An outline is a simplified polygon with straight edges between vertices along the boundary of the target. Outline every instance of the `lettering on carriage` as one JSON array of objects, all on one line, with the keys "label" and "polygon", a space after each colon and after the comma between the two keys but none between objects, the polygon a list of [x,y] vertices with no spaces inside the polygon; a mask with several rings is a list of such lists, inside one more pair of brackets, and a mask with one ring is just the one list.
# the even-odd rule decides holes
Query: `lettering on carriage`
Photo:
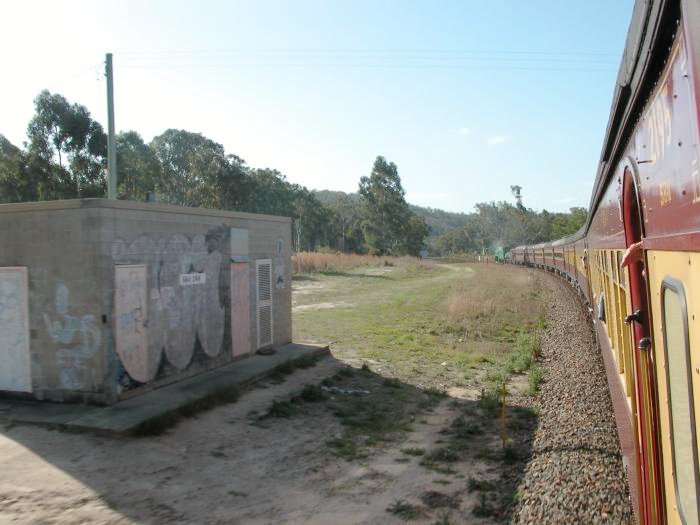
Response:
[{"label": "lettering on carriage", "polygon": [[666,206],[672,201],[671,185],[670,181],[666,180],[661,182],[659,186],[660,206]]},{"label": "lettering on carriage", "polygon": [[663,88],[657,95],[645,118],[646,122],[646,130],[648,141],[650,148],[651,163],[655,163],[662,160],[665,154],[667,147],[670,146],[672,138],[672,125],[671,112],[668,101],[668,84],[664,84]]}]

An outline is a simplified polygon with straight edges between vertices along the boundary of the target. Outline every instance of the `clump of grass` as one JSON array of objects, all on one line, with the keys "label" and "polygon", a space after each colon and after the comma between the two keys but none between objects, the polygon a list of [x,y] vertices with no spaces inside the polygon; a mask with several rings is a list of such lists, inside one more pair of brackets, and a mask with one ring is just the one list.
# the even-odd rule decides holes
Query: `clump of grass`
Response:
[{"label": "clump of grass", "polygon": [[486,494],[481,493],[479,498],[479,502],[474,508],[472,512],[475,516],[480,517],[489,517],[495,515],[497,509],[492,505],[488,501]]},{"label": "clump of grass", "polygon": [[300,394],[300,398],[305,401],[312,402],[321,401],[327,398],[326,394],[319,385],[306,384]]},{"label": "clump of grass", "polygon": [[351,367],[344,367],[340,369],[339,369],[333,377],[336,379],[340,380],[341,379],[353,377],[355,373],[355,370]]},{"label": "clump of grass", "polygon": [[503,459],[504,463],[509,464],[513,464],[519,460],[520,456],[516,448],[512,445],[506,445],[503,449]]},{"label": "clump of grass", "polygon": [[387,408],[380,406],[376,403],[366,398],[354,398],[348,400],[336,409],[336,415],[340,418],[343,425],[352,429],[352,430],[375,436],[380,440],[388,433],[402,429],[403,427],[397,424],[396,420],[390,417]]},{"label": "clump of grass", "polygon": [[291,401],[282,401],[274,400],[266,415],[268,417],[287,418],[292,416],[296,414],[297,409]]},{"label": "clump of grass", "polygon": [[366,363],[363,363],[361,367],[361,371],[365,373],[371,372],[371,369],[369,365],[365,362]]},{"label": "clump of grass", "polygon": [[489,388],[482,388],[481,395],[479,401],[479,406],[486,415],[490,417],[495,417],[500,414],[501,404],[499,388],[493,386]]},{"label": "clump of grass", "polygon": [[304,369],[309,368],[315,366],[318,362],[323,356],[319,354],[308,354],[291,361],[293,367],[298,368]]},{"label": "clump of grass", "polygon": [[383,386],[390,388],[400,388],[401,386],[399,379],[395,378],[385,378],[383,382]]},{"label": "clump of grass", "polygon": [[434,450],[426,454],[422,463],[433,463],[437,462],[442,463],[452,463],[458,461],[460,458],[459,454],[453,448],[449,447],[443,447]]},{"label": "clump of grass", "polygon": [[493,491],[497,489],[494,483],[487,480],[480,480],[469,476],[468,483],[468,488],[469,492],[479,491],[482,492]]},{"label": "clump of grass", "polygon": [[390,513],[405,521],[411,520],[415,519],[418,515],[418,511],[416,507],[401,499],[398,499],[391,504],[386,510]]},{"label": "clump of grass", "polygon": [[425,454],[425,450],[422,448],[405,448],[400,451],[404,454],[414,456],[422,456]]},{"label": "clump of grass", "polygon": [[451,524],[449,516],[449,513],[445,511],[439,515],[437,519],[434,523],[434,525],[449,525]]},{"label": "clump of grass", "polygon": [[273,369],[273,370],[269,375],[269,377],[273,382],[278,383],[282,382],[286,377],[294,372],[295,368],[294,364],[290,361],[285,361],[287,362],[282,363]]},{"label": "clump of grass", "polygon": [[446,397],[447,397],[447,392],[443,389],[442,389],[435,387],[431,387],[427,389],[426,388],[425,393],[429,396],[436,399],[442,399]]},{"label": "clump of grass", "polygon": [[330,440],[326,443],[332,448],[335,455],[350,461],[367,457],[369,453],[364,449],[360,448],[354,439],[347,437],[342,437]]},{"label": "clump of grass", "polygon": [[445,493],[430,490],[425,492],[421,496],[421,500],[424,505],[430,509],[443,508],[455,508],[459,506],[459,501],[457,497],[453,495],[443,494]]},{"label": "clump of grass", "polygon": [[479,433],[482,429],[480,425],[476,422],[467,420],[464,416],[460,416],[454,420],[451,425],[451,429],[457,439],[467,439]]},{"label": "clump of grass", "polygon": [[529,370],[528,377],[528,389],[527,393],[532,396],[536,395],[539,390],[541,384],[544,379],[544,373],[543,369],[536,365]]},{"label": "clump of grass", "polygon": [[178,423],[181,419],[190,417],[219,405],[234,402],[239,398],[241,391],[237,386],[232,386],[218,391],[180,407],[173,411],[168,412],[150,419],[146,420],[130,431],[130,433],[136,436],[149,436],[161,434]]}]

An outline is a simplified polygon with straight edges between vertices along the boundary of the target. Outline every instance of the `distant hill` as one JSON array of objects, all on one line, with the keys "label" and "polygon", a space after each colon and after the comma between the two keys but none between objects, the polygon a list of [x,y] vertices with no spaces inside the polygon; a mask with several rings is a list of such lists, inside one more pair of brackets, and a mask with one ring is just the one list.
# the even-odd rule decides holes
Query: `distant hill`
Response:
[{"label": "distant hill", "polygon": [[[443,210],[409,204],[410,209],[416,214],[425,218],[426,222],[430,228],[430,237],[436,237],[449,230],[463,227],[468,222],[469,214],[449,212]],[[341,191],[325,190],[314,190],[314,194],[319,201],[326,205],[332,205],[340,198],[348,198],[353,202],[360,203],[362,197],[357,193],[346,193]]]},{"label": "distant hill", "polygon": [[341,191],[327,190],[313,190],[315,197],[322,203],[326,205],[333,204],[337,201],[338,198],[343,198],[347,197],[353,202],[359,203],[361,199],[360,195],[357,193],[346,193]]},{"label": "distant hill", "polygon": [[449,230],[462,228],[468,221],[470,215],[465,213],[455,213],[433,208],[419,206],[411,204],[409,206],[412,211],[417,214],[424,217],[431,231],[430,237],[438,236]]}]

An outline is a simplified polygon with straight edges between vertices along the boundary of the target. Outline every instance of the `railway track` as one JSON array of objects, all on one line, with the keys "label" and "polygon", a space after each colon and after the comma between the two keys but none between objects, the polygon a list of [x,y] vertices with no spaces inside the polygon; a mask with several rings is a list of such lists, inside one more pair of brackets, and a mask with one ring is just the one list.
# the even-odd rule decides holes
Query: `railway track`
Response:
[{"label": "railway track", "polygon": [[518,489],[519,501],[512,517],[516,523],[634,523],[611,401],[602,358],[597,346],[588,315],[573,289],[560,279],[548,275],[544,281],[552,289],[550,306],[547,316],[547,328],[542,338],[542,367],[545,371],[545,380],[535,400],[535,405],[539,411],[539,424],[533,437],[532,455]]}]

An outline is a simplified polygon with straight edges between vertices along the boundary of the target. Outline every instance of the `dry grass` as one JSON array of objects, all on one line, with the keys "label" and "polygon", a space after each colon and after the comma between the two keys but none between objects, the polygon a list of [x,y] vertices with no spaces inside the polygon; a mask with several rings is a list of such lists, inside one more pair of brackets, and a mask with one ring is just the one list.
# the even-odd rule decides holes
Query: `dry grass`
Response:
[{"label": "dry grass", "polygon": [[338,253],[299,252],[292,256],[293,273],[296,275],[301,274],[308,274],[320,272],[337,272],[364,267],[376,268],[383,267],[432,267],[433,263],[424,261],[415,257],[398,257],[363,255]]},{"label": "dry grass", "polygon": [[479,272],[476,278],[466,282],[461,286],[457,286],[451,291],[444,304],[445,314],[450,323],[463,329],[466,336],[487,337],[500,334],[510,339],[510,327],[521,329],[536,326],[542,319],[544,312],[540,301],[532,301],[542,290],[537,275],[533,272],[513,272],[510,267],[493,265],[489,271]]}]

